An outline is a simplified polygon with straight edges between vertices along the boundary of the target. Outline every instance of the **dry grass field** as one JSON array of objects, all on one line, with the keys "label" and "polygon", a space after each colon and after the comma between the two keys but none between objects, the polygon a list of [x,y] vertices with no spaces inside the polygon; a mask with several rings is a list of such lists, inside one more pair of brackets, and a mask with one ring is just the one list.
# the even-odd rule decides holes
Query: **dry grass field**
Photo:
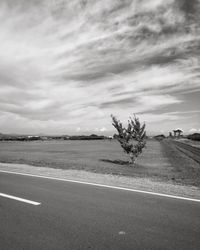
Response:
[{"label": "dry grass field", "polygon": [[117,141],[101,140],[103,141],[46,141],[24,142],[0,142],[0,162],[30,164],[28,165],[65,169],[70,169],[83,170],[92,172],[135,177],[150,178],[159,181],[163,181],[187,185],[200,186],[200,168],[199,164],[179,151],[168,141],[161,141],[149,140],[147,143],[147,147],[142,155],[138,159],[135,167],[131,167],[127,164],[128,158],[123,152]]}]

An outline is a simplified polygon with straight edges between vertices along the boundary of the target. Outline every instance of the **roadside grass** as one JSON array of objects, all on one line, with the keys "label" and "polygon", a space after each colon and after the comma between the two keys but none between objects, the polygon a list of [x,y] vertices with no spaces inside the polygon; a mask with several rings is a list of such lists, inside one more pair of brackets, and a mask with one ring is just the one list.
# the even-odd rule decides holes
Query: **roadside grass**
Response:
[{"label": "roadside grass", "polygon": [[134,167],[130,167],[127,163],[129,159],[123,152],[116,140],[110,141],[106,140],[104,141],[48,141],[26,142],[0,142],[0,162],[9,163],[18,163],[41,167],[47,167],[61,169],[83,170],[95,173],[109,174],[114,175],[145,178],[151,179],[155,181],[163,181],[178,184],[200,186],[200,169],[199,164],[190,159],[182,153],[178,151],[170,144],[153,140],[148,140],[147,147],[142,155],[138,157],[137,163]]}]

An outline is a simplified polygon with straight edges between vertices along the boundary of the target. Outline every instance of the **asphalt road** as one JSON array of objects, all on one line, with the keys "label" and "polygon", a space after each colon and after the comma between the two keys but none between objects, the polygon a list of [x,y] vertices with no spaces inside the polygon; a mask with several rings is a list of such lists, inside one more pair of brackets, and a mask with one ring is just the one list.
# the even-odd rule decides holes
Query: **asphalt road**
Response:
[{"label": "asphalt road", "polygon": [[0,192],[39,202],[42,204],[37,206],[0,196],[0,249],[4,250],[11,249],[30,250],[44,249],[46,250],[53,249],[57,250],[62,249],[78,249],[82,250],[87,249],[131,249],[154,250],[158,249],[187,250],[200,249],[200,203],[191,201],[181,200],[151,195],[80,184],[38,178],[34,177],[22,176],[12,174],[0,173]]}]

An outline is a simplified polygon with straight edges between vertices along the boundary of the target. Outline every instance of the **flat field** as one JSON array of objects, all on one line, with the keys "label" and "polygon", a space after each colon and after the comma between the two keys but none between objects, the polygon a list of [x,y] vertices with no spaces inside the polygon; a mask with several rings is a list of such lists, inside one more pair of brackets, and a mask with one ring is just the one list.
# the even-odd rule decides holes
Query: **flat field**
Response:
[{"label": "flat field", "polygon": [[163,141],[161,142],[154,140],[148,140],[147,145],[142,155],[138,157],[137,164],[133,167],[128,166],[128,157],[124,154],[117,141],[101,140],[96,141],[45,141],[23,142],[0,142],[0,162],[9,163],[19,163],[37,166],[65,169],[71,169],[82,170],[99,173],[137,177],[145,177],[160,181],[164,181],[186,185],[200,186],[200,168],[199,164],[179,151],[172,143]]}]

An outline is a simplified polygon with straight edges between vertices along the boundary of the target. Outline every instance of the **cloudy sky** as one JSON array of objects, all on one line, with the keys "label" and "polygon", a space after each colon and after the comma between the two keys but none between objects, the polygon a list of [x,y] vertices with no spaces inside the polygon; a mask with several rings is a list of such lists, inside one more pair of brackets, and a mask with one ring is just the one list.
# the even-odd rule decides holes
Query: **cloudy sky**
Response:
[{"label": "cloudy sky", "polygon": [[190,131],[200,131],[200,14],[200,0],[66,0],[0,0],[0,133],[16,133],[77,134],[93,133],[102,134],[112,134],[112,130],[110,114],[113,114],[125,122],[131,114],[136,113],[142,121],[146,121],[148,133],[168,133],[171,129],[182,128],[186,134]]}]

